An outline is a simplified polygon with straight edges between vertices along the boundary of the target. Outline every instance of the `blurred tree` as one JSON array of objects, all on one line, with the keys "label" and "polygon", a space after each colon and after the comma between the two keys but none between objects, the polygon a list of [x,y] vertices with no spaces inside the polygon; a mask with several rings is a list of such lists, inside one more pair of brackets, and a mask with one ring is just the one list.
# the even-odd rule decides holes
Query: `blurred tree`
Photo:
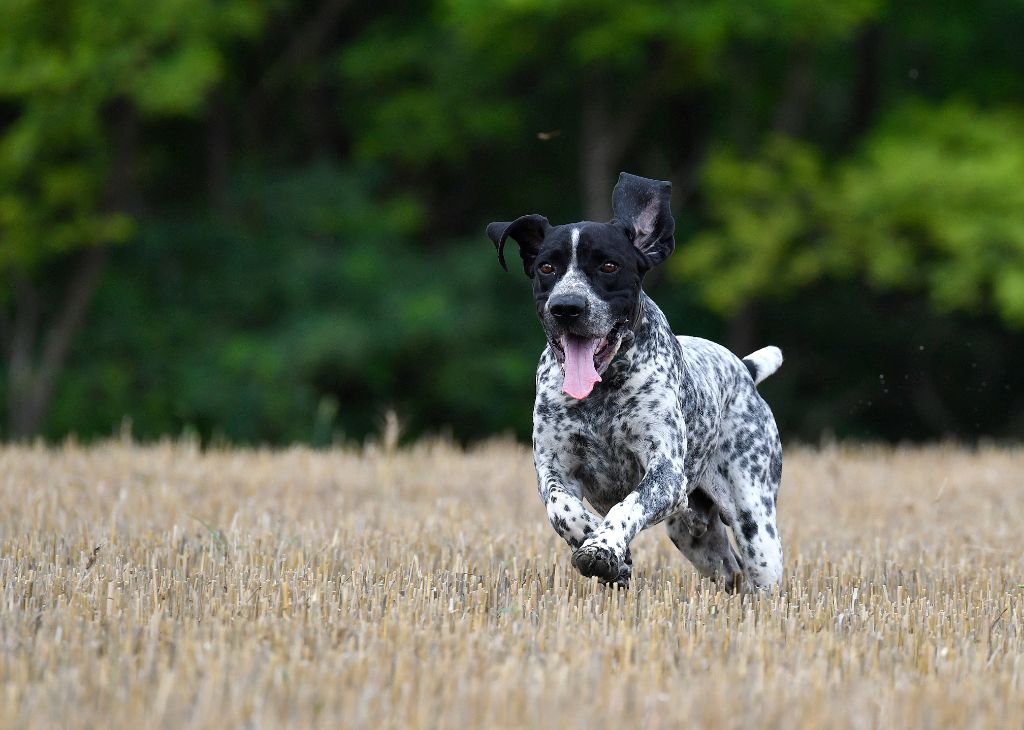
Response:
[{"label": "blurred tree", "polygon": [[128,414],[142,436],[194,428],[205,438],[277,443],[365,436],[388,406],[397,408],[411,435],[448,428],[467,440],[509,428],[528,434],[530,374],[542,341],[529,313],[529,290],[522,276],[502,275],[482,231],[487,221],[539,209],[555,221],[606,217],[610,185],[620,168],[674,180],[679,252],[645,284],[682,332],[709,336],[741,349],[775,341],[787,348],[787,367],[765,385],[785,433],[815,440],[821,432],[887,438],[1024,434],[1024,377],[1012,364],[1024,356],[1019,183],[1024,18],[1018,0],[950,0],[939,9],[923,0],[633,2],[566,0],[271,0],[159,0],[153,4],[13,1],[0,5],[0,323],[10,434],[32,431],[52,402],[43,434],[106,434]]},{"label": "blurred tree", "polygon": [[208,92],[225,72],[221,42],[258,31],[262,17],[261,4],[244,0],[159,0],[142,4],[126,0],[109,3],[62,1],[13,0],[0,5],[0,304],[0,335],[7,362],[8,435],[22,437],[37,432],[46,417],[56,382],[73,340],[81,326],[107,257],[108,247],[129,240],[134,230],[132,213],[142,205],[137,194],[141,120],[194,113],[202,109]]},{"label": "blurred tree", "polygon": [[[99,318],[64,384],[49,427],[53,436],[75,429],[85,437],[104,432],[127,415],[136,434],[146,438],[193,427],[203,436],[250,443],[308,441],[322,444],[375,431],[387,408],[397,408],[413,434],[449,425],[459,434],[528,429],[533,366],[544,339],[529,318],[502,316],[517,292],[528,296],[523,281],[504,275],[491,254],[480,256],[479,241],[450,242],[441,250],[424,250],[409,241],[422,225],[422,209],[411,199],[380,200],[380,175],[367,168],[346,171],[322,161],[270,177],[252,174],[234,188],[217,216],[172,215],[149,223],[137,244],[119,258],[97,303]],[[95,431],[83,429],[80,413],[87,407],[95,413]],[[174,353],[174,357],[154,358],[153,352]],[[532,343],[524,357],[522,342]]]},{"label": "blurred tree", "polygon": [[[356,87],[368,90],[361,103],[364,122],[357,131],[359,149],[367,156],[415,165],[465,164],[475,147],[502,146],[521,152],[527,136],[563,134],[576,140],[578,165],[573,186],[582,192],[583,217],[604,221],[609,214],[608,192],[626,155],[633,150],[658,111],[663,117],[665,100],[678,96],[699,104],[712,86],[721,85],[736,68],[737,51],[751,44],[768,45],[788,58],[775,116],[778,127],[796,132],[808,111],[812,50],[849,37],[880,8],[878,0],[846,0],[825,4],[796,0],[775,0],[754,4],[725,0],[701,3],[655,0],[628,3],[600,1],[443,0],[433,8],[433,23],[388,15],[342,53],[342,69]],[[677,122],[670,125],[674,139],[657,141],[661,148],[695,147],[699,130]],[[547,109],[520,103],[523,94],[547,99]],[[378,52],[385,43],[391,52]]]},{"label": "blurred tree", "polygon": [[694,279],[709,305],[726,314],[752,297],[798,297],[806,287],[826,279],[858,278],[879,289],[899,289],[925,293],[939,310],[992,311],[1011,326],[1024,326],[1024,186],[1024,115],[1009,111],[982,111],[956,101],[937,108],[912,103],[893,113],[872,132],[857,155],[830,168],[812,146],[781,137],[770,138],[759,153],[747,159],[725,149],[711,157],[704,173],[712,226],[692,239],[686,256],[673,260],[676,270]]}]

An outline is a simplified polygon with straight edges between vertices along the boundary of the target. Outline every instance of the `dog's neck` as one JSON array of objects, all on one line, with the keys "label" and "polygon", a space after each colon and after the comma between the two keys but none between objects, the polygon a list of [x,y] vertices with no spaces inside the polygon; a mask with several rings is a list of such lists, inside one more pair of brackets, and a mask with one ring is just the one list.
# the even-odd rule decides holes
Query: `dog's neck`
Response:
[{"label": "dog's neck", "polygon": [[639,294],[637,308],[633,320],[630,324],[630,331],[636,332],[643,316],[645,306],[645,302],[648,298],[641,288]]},{"label": "dog's neck", "polygon": [[622,347],[609,366],[603,378],[605,387],[614,387],[631,372],[635,369],[638,352],[646,347],[648,342],[653,338],[657,337],[656,331],[666,324],[664,315],[654,302],[641,290],[639,297],[639,302],[634,321],[630,327],[630,333],[625,336],[632,339],[628,342],[624,342]]}]

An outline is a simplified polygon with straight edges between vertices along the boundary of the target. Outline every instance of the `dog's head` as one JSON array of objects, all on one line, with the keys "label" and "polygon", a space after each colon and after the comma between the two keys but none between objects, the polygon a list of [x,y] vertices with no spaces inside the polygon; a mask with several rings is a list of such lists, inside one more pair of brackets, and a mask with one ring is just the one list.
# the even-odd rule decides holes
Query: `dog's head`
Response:
[{"label": "dog's head", "polygon": [[532,279],[537,311],[552,348],[564,371],[564,392],[579,400],[587,396],[620,349],[631,344],[641,305],[641,282],[647,271],[667,258],[674,249],[674,221],[670,209],[671,183],[621,173],[613,192],[613,219],[607,223],[585,222],[553,226],[542,215],[526,215],[510,222],[492,222],[486,229],[497,250],[500,264],[507,270],[503,248],[509,237],[517,243],[527,277]]}]

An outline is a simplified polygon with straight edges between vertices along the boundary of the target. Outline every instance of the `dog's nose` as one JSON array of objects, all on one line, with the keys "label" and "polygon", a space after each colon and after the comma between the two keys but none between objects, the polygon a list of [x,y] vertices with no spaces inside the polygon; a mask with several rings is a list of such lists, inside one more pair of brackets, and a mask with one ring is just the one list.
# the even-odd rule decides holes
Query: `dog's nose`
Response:
[{"label": "dog's nose", "polygon": [[549,304],[549,309],[552,315],[560,320],[572,320],[577,318],[584,313],[586,306],[586,301],[582,296],[569,294],[565,294],[551,300]]}]

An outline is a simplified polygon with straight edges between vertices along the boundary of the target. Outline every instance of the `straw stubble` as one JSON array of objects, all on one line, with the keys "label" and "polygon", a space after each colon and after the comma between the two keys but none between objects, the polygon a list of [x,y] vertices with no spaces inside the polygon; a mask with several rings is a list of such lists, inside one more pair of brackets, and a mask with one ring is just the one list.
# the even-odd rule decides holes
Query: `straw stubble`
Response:
[{"label": "straw stubble", "polygon": [[143,446],[117,442],[91,447],[5,447],[0,453],[0,723],[7,727],[562,727],[1024,727],[1024,449],[844,448],[787,451],[779,514],[787,561],[782,591],[733,597],[698,578],[657,526],[635,541],[635,577],[630,591],[607,590],[572,571],[566,546],[552,533],[536,495],[530,454],[521,446],[493,442],[466,452],[437,441],[402,450],[201,450],[187,442]]}]

